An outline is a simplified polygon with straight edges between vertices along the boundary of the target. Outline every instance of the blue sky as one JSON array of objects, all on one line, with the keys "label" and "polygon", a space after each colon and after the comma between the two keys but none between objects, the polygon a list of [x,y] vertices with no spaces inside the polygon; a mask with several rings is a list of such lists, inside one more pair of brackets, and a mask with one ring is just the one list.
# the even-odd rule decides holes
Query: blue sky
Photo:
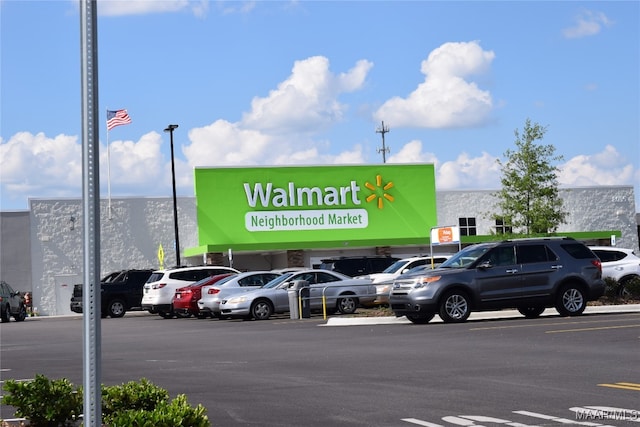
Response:
[{"label": "blue sky", "polygon": [[[101,196],[106,198],[108,181],[112,196],[171,196],[171,163],[168,134],[162,131],[169,124],[180,124],[174,135],[178,195],[193,196],[193,168],[204,166],[381,163],[381,121],[391,130],[385,136],[388,163],[435,163],[438,190],[499,189],[500,171],[496,161],[514,146],[514,131],[522,129],[527,118],[548,128],[542,143],[553,145],[561,156],[559,181],[562,186],[634,185],[637,211],[640,205],[640,1],[503,1],[374,1],[257,1],[98,1],[98,49],[101,163]],[[79,2],[75,1],[0,1],[1,46],[0,101],[0,210],[28,210],[28,198],[81,197],[82,170]],[[106,130],[106,109],[127,109],[133,123]]]}]

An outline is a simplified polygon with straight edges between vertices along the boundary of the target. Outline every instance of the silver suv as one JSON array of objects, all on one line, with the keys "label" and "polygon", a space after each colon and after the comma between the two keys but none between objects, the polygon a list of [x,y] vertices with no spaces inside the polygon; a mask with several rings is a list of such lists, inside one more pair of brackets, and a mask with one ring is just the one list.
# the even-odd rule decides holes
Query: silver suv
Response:
[{"label": "silver suv", "polygon": [[465,322],[472,311],[516,308],[527,318],[539,317],[547,307],[555,307],[562,317],[580,315],[584,310],[588,301],[600,298],[604,293],[605,287],[600,260],[586,245],[571,238],[563,237],[517,239],[470,245],[454,255],[434,270],[421,272],[415,275],[404,276],[394,281],[390,295],[390,306],[396,316],[405,316],[414,323],[428,323],[437,313],[444,322]]}]

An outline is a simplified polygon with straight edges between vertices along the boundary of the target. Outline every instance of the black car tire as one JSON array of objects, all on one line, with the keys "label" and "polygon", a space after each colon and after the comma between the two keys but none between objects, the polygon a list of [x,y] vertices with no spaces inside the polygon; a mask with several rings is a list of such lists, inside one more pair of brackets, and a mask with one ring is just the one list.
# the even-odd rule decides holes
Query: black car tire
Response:
[{"label": "black car tire", "polygon": [[410,321],[415,324],[426,324],[430,322],[434,317],[436,313],[430,313],[426,314],[416,314],[406,315],[406,318]]},{"label": "black car tire", "polygon": [[580,286],[573,284],[569,284],[562,287],[556,298],[556,309],[561,316],[576,316],[582,314],[586,307],[587,300],[584,292]]},{"label": "black car tire", "polygon": [[531,307],[520,307],[519,306],[518,311],[528,319],[538,318],[545,311],[545,307],[541,306],[533,306]]},{"label": "black car tire", "polygon": [[109,302],[107,308],[107,314],[112,318],[119,318],[124,316],[126,312],[126,309],[124,301],[119,299],[115,299],[110,301]]},{"label": "black car tire", "polygon": [[162,318],[166,319],[170,319],[174,317],[174,315],[173,311],[169,312],[159,311],[158,313]]},{"label": "black car tire", "polygon": [[10,321],[10,306],[8,305],[6,305],[2,307],[0,314],[0,321],[4,323]]},{"label": "black car tire", "polygon": [[270,316],[271,316],[273,312],[273,308],[271,304],[268,300],[262,300],[255,301],[252,305],[250,312],[252,317],[257,320],[268,320]]},{"label": "black car tire", "polygon": [[25,306],[23,305],[21,305],[19,310],[18,312],[14,317],[15,321],[20,322],[25,320],[27,316],[27,311]]},{"label": "black car tire", "polygon": [[471,312],[471,305],[468,297],[463,291],[454,290],[446,293],[440,300],[439,315],[445,323],[461,323],[466,321]]},{"label": "black car tire", "polygon": [[347,295],[338,299],[337,304],[337,308],[340,313],[345,314],[354,314],[358,306],[358,298],[352,295]]}]

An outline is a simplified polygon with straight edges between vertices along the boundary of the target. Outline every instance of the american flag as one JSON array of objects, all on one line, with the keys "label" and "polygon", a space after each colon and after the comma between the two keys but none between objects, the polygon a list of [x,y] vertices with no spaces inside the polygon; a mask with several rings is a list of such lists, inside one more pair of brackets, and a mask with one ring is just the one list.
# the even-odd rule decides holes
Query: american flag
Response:
[{"label": "american flag", "polygon": [[125,109],[119,110],[111,111],[113,110],[107,110],[107,130],[111,130],[113,128],[117,126],[129,124],[131,123],[131,119]]}]

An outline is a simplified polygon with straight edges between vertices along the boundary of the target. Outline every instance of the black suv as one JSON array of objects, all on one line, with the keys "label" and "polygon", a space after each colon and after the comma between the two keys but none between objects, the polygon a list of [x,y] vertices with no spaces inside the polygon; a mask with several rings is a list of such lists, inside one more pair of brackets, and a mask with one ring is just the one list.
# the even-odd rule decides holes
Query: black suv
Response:
[{"label": "black suv", "polygon": [[571,238],[563,237],[517,239],[471,245],[460,251],[435,269],[400,278],[394,281],[390,294],[390,306],[396,316],[405,316],[414,323],[428,323],[437,312],[444,322],[465,322],[472,311],[479,311],[509,308],[516,308],[527,318],[539,317],[547,307],[554,307],[563,316],[573,316],[582,314],[588,301],[595,300],[603,295],[605,287],[600,260],[586,245]]},{"label": "black suv", "polygon": [[386,256],[361,256],[359,257],[346,257],[327,259],[323,259],[319,268],[338,272],[353,277],[375,273],[379,273],[400,259]]},{"label": "black suv", "polygon": [[23,296],[12,288],[9,284],[4,281],[0,281],[0,318],[1,322],[9,322],[12,315],[16,321],[23,321],[27,316],[26,304]]}]

